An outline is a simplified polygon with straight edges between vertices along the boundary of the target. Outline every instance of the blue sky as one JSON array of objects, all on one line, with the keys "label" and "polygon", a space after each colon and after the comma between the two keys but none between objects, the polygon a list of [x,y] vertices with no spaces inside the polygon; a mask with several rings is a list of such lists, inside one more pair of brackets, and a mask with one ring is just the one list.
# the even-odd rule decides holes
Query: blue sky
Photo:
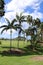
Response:
[{"label": "blue sky", "polygon": [[[29,14],[33,16],[33,18],[38,18],[36,17],[40,18],[41,21],[43,21],[43,0],[4,0],[5,2],[5,15],[1,18],[0,22],[0,26],[6,24],[7,24],[5,18],[4,20],[5,17],[9,19],[9,21],[13,20],[15,18],[16,12],[21,13],[19,12],[24,12],[25,15]],[[9,29],[6,33],[6,31],[1,35],[0,33],[0,38],[4,37],[5,38],[9,38]],[[14,38],[18,35],[18,31],[17,33],[14,29],[13,32],[13,38]],[[23,23],[23,27],[26,28],[28,27],[28,24],[27,23]],[[1,30],[0,29],[0,31],[1,31]],[[7,35],[7,36],[6,37],[6,35]]]},{"label": "blue sky", "polygon": [[4,0],[7,5],[10,1],[11,3],[11,0]]}]

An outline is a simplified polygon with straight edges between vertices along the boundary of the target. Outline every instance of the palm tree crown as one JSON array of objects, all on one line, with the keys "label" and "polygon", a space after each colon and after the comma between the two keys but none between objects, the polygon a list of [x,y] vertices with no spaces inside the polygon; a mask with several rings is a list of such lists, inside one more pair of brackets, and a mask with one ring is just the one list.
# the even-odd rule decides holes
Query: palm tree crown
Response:
[{"label": "palm tree crown", "polygon": [[15,29],[16,31],[16,26],[14,26],[14,20],[12,20],[11,24],[10,21],[6,18],[4,19],[6,19],[8,24],[6,25],[2,25],[0,28],[3,28],[1,32],[1,35],[4,31],[4,30],[8,31],[6,30],[10,29],[10,50],[11,50],[12,38],[12,29]]}]

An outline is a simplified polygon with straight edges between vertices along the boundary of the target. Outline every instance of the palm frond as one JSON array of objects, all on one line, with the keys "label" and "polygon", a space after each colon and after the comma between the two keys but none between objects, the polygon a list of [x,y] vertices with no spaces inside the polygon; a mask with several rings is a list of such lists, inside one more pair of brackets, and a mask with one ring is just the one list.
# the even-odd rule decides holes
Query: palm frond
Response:
[{"label": "palm frond", "polygon": [[5,28],[1,31],[1,35],[4,31],[5,30],[7,30],[7,28]]},{"label": "palm frond", "polygon": [[14,19],[13,19],[11,23],[12,26],[14,23],[15,22],[18,20]]},{"label": "palm frond", "polygon": [[25,19],[25,16],[21,16],[20,20],[21,19]]},{"label": "palm frond", "polygon": [[7,27],[7,25],[3,25],[1,26],[0,27],[0,28]]},{"label": "palm frond", "polygon": [[26,22],[28,20],[22,19],[21,22]]},{"label": "palm frond", "polygon": [[23,25],[15,24],[16,27],[19,28]]},{"label": "palm frond", "polygon": [[10,21],[6,18],[5,18],[8,23],[8,25],[10,25]]},{"label": "palm frond", "polygon": [[20,26],[19,30],[19,34],[20,36],[21,32],[25,32]]},{"label": "palm frond", "polygon": [[20,18],[22,16],[23,12],[21,12],[20,14]]},{"label": "palm frond", "polygon": [[18,14],[16,14],[17,21],[18,19],[19,21],[19,17],[20,18]]},{"label": "palm frond", "polygon": [[30,23],[32,22],[32,16],[28,15],[27,18],[27,22]]}]

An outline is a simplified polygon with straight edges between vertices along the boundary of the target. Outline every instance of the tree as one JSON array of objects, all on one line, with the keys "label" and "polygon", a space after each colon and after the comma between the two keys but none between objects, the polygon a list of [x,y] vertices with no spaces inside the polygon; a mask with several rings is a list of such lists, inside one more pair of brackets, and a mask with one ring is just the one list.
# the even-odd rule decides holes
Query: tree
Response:
[{"label": "tree", "polygon": [[21,23],[25,21],[25,15],[24,17],[23,13],[19,13],[21,14],[19,16],[17,12],[16,17],[17,18],[13,21],[19,22],[19,24],[14,25],[18,28],[16,29],[19,29],[18,36],[18,49],[19,47],[19,42],[21,31],[23,31]]},{"label": "tree", "polygon": [[5,12],[4,9],[4,4],[5,6],[4,0],[0,0],[0,17],[2,17],[3,16]]},{"label": "tree", "polygon": [[36,35],[35,31],[36,33],[37,29],[34,27],[29,27],[29,28],[25,30],[26,34],[26,36],[31,36],[31,44],[32,46],[32,41],[34,41],[33,38],[34,35]]},{"label": "tree", "polygon": [[3,28],[1,32],[1,35],[4,31],[4,30],[8,31],[6,30],[10,29],[10,50],[11,52],[12,40],[12,29],[15,29],[16,31],[16,26],[14,26],[14,20],[12,20],[11,24],[10,21],[6,18],[5,18],[8,24],[6,25],[2,25],[0,28]]},{"label": "tree", "polygon": [[28,15],[27,17],[27,21],[30,26],[29,27],[26,31],[26,35],[30,35],[31,37],[31,42],[30,40],[32,48],[34,49],[36,44],[37,44],[37,28],[39,28],[40,24],[40,19],[39,18],[33,19],[32,16]]}]

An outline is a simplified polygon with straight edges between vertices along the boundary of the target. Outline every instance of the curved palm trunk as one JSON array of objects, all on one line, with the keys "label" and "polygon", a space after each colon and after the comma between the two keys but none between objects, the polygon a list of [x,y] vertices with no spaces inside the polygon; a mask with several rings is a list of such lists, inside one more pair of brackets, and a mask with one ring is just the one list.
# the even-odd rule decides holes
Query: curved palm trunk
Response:
[{"label": "curved palm trunk", "polygon": [[10,50],[11,52],[12,44],[12,29],[10,29]]}]

